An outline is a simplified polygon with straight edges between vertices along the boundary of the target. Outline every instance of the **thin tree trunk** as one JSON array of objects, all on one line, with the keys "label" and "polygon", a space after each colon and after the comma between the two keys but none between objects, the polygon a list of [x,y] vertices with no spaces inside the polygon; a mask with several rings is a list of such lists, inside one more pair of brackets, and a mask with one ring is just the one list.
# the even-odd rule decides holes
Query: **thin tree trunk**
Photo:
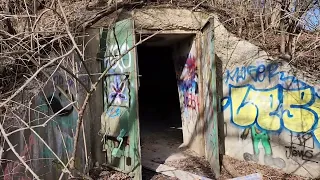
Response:
[{"label": "thin tree trunk", "polygon": [[281,6],[278,2],[276,5],[270,6],[271,8],[270,7],[271,15],[271,20],[270,24],[272,28],[277,29],[279,29],[280,24],[279,19],[281,16],[280,17],[281,13],[281,9],[280,11]]},{"label": "thin tree trunk", "polygon": [[[260,12],[260,17],[261,31],[263,38],[263,42],[265,45],[266,41],[265,32],[264,25],[263,16],[263,12]],[[261,11],[263,11],[262,9]]]},{"label": "thin tree trunk", "polygon": [[286,30],[285,25],[286,27],[285,22],[285,13],[286,1],[284,0],[282,0],[281,8],[280,19],[280,31],[281,35],[280,50],[281,55],[284,55],[286,50]]},{"label": "thin tree trunk", "polygon": [[267,0],[265,0],[264,4],[263,13],[264,21],[265,21],[264,25],[264,29],[268,29],[269,23],[269,11],[268,11],[270,6],[268,6]]}]

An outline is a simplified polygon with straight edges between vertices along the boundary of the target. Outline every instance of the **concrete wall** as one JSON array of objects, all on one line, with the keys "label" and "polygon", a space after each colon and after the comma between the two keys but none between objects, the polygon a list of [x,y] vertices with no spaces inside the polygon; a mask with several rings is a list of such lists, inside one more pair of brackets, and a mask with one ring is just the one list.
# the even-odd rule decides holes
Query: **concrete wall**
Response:
[{"label": "concrete wall", "polygon": [[[77,100],[82,94],[74,80],[63,71],[57,70],[53,75],[48,82],[38,94],[32,100],[31,108],[28,114],[24,119],[29,126],[33,126],[32,130],[27,129],[19,133],[15,134],[10,138],[13,144],[20,141],[20,147],[16,148],[16,149],[19,154],[27,163],[30,167],[40,178],[49,179],[59,179],[63,166],[58,160],[58,158],[66,165],[70,159],[73,149],[74,137],[78,115],[76,110],[77,104],[70,105],[70,101],[53,85],[59,85],[70,100]],[[28,172],[17,158],[13,154],[11,150],[5,153],[4,158],[12,161],[5,162],[3,171],[4,179],[6,180],[17,179],[32,179]],[[76,159],[76,166],[81,169],[84,167],[85,161],[84,147],[83,142],[79,143],[81,148],[79,149],[77,158]],[[63,111],[52,118],[53,115],[63,108],[65,108]],[[51,102],[53,108],[51,109],[46,102]],[[52,68],[52,71],[48,70],[47,73],[54,72]],[[67,58],[66,62],[71,59]]]},{"label": "concrete wall", "polygon": [[[74,138],[78,117],[77,107],[81,106],[86,94],[85,88],[81,85],[65,71],[61,69],[50,68],[46,69],[46,73],[53,74],[48,81],[40,90],[32,89],[28,89],[23,92],[16,101],[22,102],[24,100],[29,101],[31,98],[31,109],[23,111],[20,110],[16,112],[29,126],[39,126],[33,128],[34,132],[28,129],[13,134],[9,137],[17,152],[27,163],[34,172],[42,179],[59,179],[63,167],[58,158],[66,165],[70,159],[74,148]],[[100,128],[100,116],[102,112],[103,105],[102,98],[102,88],[98,87],[97,91],[93,95],[91,100],[85,112],[83,125],[84,131],[80,131],[79,146],[75,162],[75,166],[79,171],[83,172],[83,170],[88,171],[88,166],[97,161],[101,163],[105,162],[101,150],[102,150],[100,140],[97,133]],[[14,179],[23,180],[31,180],[32,176],[25,168],[13,153],[9,150],[3,153],[2,166],[2,175],[5,180],[10,180]],[[89,32],[90,36],[86,38],[85,42],[89,42],[90,47],[85,52],[86,62],[92,74],[100,73],[100,62],[96,60],[99,49],[99,30],[92,30]],[[85,71],[76,54],[72,54],[64,59],[62,65],[74,73],[79,75],[79,79],[89,88],[90,83],[87,75],[81,76]],[[61,92],[57,87],[58,85],[61,89],[67,95],[70,100],[79,102],[70,106],[70,102]],[[66,109],[53,118],[51,118],[54,113],[62,107]],[[52,110],[47,104],[47,102],[52,102]],[[91,147],[91,141],[96,143]],[[9,146],[5,143],[5,150]],[[42,84],[37,84],[38,89]],[[30,96],[33,92],[36,96]],[[25,127],[21,122],[20,126]],[[65,173],[64,178],[68,177]]]},{"label": "concrete wall", "polygon": [[[96,132],[99,132],[101,128],[100,118],[103,111],[103,85],[99,85],[96,90],[90,98],[89,105],[85,113],[85,117],[87,125],[90,129],[87,128],[85,131],[87,132],[87,141],[89,141],[90,147],[88,149],[90,156],[91,160],[89,159],[91,166],[97,163],[101,164],[106,162],[105,154],[102,150],[102,145],[101,141],[102,137]],[[88,43],[85,50],[85,58],[89,69],[92,75],[94,74],[91,79],[96,82],[99,76],[97,74],[101,72],[101,60],[98,59],[100,51],[100,29],[96,29],[92,28],[87,30],[88,36],[86,36],[84,42]]]},{"label": "concrete wall", "polygon": [[220,83],[223,84],[223,96],[221,103],[225,125],[224,124],[225,152],[226,154],[239,159],[260,163],[281,169],[288,173],[295,173],[301,175],[312,177],[316,177],[320,175],[319,163],[320,159],[319,151],[320,131],[318,123],[320,112],[319,85],[311,83],[309,79],[304,77],[303,73],[291,67],[285,62],[273,60],[263,51],[249,42],[239,39],[227,32],[217,19],[215,21],[215,44],[216,54],[222,63],[220,71]]},{"label": "concrete wall", "polygon": [[200,12],[191,12],[190,10],[182,9],[159,8],[145,8],[141,9],[137,9],[133,11],[133,17],[135,21],[135,27],[138,29],[155,29],[176,30],[198,30],[202,28],[207,21],[208,14]]},{"label": "concrete wall", "polygon": [[178,43],[174,47],[173,56],[177,79],[178,83],[178,87],[180,103],[181,115],[182,121],[183,139],[183,143],[181,147],[185,146],[188,147],[196,152],[201,155],[204,155],[204,148],[203,129],[199,130],[199,126],[203,127],[200,122],[200,108],[199,71],[200,57],[197,51],[197,40],[195,36],[188,39],[186,39]]},{"label": "concrete wall", "polygon": [[[253,44],[235,37],[226,30],[216,18],[214,36],[217,67],[217,85],[219,85],[217,95],[221,96],[221,109],[224,113],[219,113],[219,117],[224,123],[222,137],[220,133],[220,144],[225,142],[225,153],[233,157],[244,160],[251,161],[279,168],[289,173],[294,173],[311,177],[315,177],[320,175],[319,163],[320,159],[319,147],[320,137],[319,118],[320,112],[319,85],[304,76],[303,72],[295,69],[284,63],[273,60],[263,51]],[[184,63],[177,63],[176,67],[184,126],[188,132],[184,137],[187,146],[192,142],[204,142],[200,139],[192,141],[192,136],[197,128],[195,121],[199,120],[196,100],[198,95],[196,88],[199,63],[193,62],[199,59],[195,50],[196,43],[187,44],[176,49],[176,54],[185,54]],[[184,10],[167,10],[163,11],[146,9],[134,12],[137,27],[156,30],[162,28],[172,30],[178,28],[185,30],[199,30],[207,20],[208,15]],[[31,131],[25,131],[12,137],[20,155],[26,158],[31,167],[48,179],[55,179],[61,169],[52,156],[45,147]],[[65,161],[72,150],[72,135],[74,131],[77,113],[67,108],[70,112],[64,115],[56,117],[46,128],[42,128],[38,131],[53,150],[55,154]],[[86,113],[90,120],[85,120],[87,129],[91,129],[90,124],[94,127],[91,134],[97,134],[100,127],[100,116],[102,112],[102,104],[96,103],[102,100],[102,90],[98,89],[98,93],[90,103],[92,105]],[[92,153],[85,157],[85,148],[81,149],[76,164],[83,167],[88,157],[92,157],[93,161],[104,162],[104,156],[100,150],[101,146],[98,135],[93,135],[87,141],[89,146],[93,142],[94,146],[88,148]],[[35,107],[46,113],[39,113],[37,124],[43,122],[47,118],[39,119],[53,113],[43,103],[43,97],[54,95],[63,105],[67,103],[52,86],[48,85],[42,94],[37,97],[34,103]],[[10,151],[4,155],[13,161],[5,163],[4,169],[5,179],[11,179],[15,177],[19,179],[31,179]],[[53,81],[68,90],[69,97],[83,98],[85,94],[65,73],[59,71],[53,76]],[[101,70],[98,64],[92,63],[93,73],[97,73]],[[93,45],[89,53],[91,58],[95,58],[96,50]],[[91,45],[98,44],[100,38],[95,38]],[[84,77],[83,82],[88,82],[88,78]],[[203,153],[198,146],[199,154]],[[223,128],[219,125],[219,132]]]}]

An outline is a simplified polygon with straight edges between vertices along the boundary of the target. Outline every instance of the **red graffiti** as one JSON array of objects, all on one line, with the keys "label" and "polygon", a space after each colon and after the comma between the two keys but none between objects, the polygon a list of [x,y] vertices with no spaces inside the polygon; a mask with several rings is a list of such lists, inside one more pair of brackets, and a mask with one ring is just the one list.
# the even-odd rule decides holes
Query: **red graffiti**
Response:
[{"label": "red graffiti", "polygon": [[193,93],[186,92],[184,95],[185,95],[185,103],[184,101],[185,106],[186,106],[193,109],[198,110],[199,104],[198,100],[198,96]]},{"label": "red graffiti", "polygon": [[[11,180],[15,179],[22,180],[32,180],[31,178],[26,176],[26,175],[21,177],[15,178],[13,177],[17,177],[17,174],[21,174],[25,173],[25,168],[22,163],[18,160],[16,160],[16,161],[8,163],[4,171],[4,180]],[[32,146],[35,145],[35,140],[32,134],[29,137],[29,143],[25,145],[24,149],[23,150],[20,155],[24,161],[25,161],[30,164],[30,161],[28,161],[32,158],[30,157]]]},{"label": "red graffiti", "polygon": [[196,75],[197,68],[196,64],[196,60],[195,56],[191,55],[190,54],[186,61],[185,67],[181,75],[181,80],[186,81],[193,81]]}]

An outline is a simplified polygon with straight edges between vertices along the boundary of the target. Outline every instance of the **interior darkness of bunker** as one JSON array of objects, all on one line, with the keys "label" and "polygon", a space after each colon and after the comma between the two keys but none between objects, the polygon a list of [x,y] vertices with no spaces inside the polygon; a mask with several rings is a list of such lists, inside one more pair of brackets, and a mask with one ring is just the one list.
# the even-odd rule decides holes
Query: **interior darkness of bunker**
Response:
[{"label": "interior darkness of bunker", "polygon": [[178,89],[174,66],[172,58],[172,49],[169,47],[152,47],[143,45],[138,47],[138,59],[140,80],[139,95],[138,93],[139,101],[139,117],[141,130],[144,130],[145,128],[159,130],[174,127],[181,127],[180,107],[179,100]]},{"label": "interior darkness of bunker", "polygon": [[[178,78],[176,74],[174,62],[177,55],[175,55],[174,47],[177,47],[177,44],[183,42],[188,43],[192,42],[192,35],[165,35],[158,35],[142,44],[138,46],[137,51],[138,55],[139,83],[140,85],[138,93],[139,105],[139,111],[140,131],[142,150],[142,158],[147,157],[152,158],[156,157],[149,154],[153,146],[155,151],[162,151],[163,156],[169,157],[173,152],[168,152],[172,149],[177,149],[183,142],[181,114],[178,89]],[[168,145],[169,143],[170,149],[161,149],[163,147]],[[154,145],[157,143],[162,144],[159,148]],[[166,157],[161,157],[162,161],[165,161]]]}]

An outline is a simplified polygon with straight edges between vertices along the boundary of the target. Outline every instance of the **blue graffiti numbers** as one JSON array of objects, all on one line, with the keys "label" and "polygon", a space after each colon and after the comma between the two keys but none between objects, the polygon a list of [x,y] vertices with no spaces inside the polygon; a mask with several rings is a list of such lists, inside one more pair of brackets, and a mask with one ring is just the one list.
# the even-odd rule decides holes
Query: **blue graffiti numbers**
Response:
[{"label": "blue graffiti numbers", "polygon": [[[264,64],[257,66],[240,67],[230,71],[228,70],[225,75],[225,83],[228,83],[228,96],[222,99],[222,109],[225,110],[230,109],[230,119],[232,123],[240,127],[245,128],[249,127],[255,124],[259,128],[263,130],[271,131],[280,133],[284,129],[297,133],[304,133],[308,132],[312,134],[316,143],[320,141],[319,115],[320,111],[320,99],[314,87],[307,84],[294,76],[287,75],[287,73],[277,70],[279,69],[277,64],[271,64],[265,65]],[[256,88],[250,83],[257,82],[261,82],[268,83],[272,81],[277,80],[278,84],[270,88]],[[236,83],[246,82],[246,85],[237,86],[230,83]],[[277,77],[278,79],[273,79]]]}]

